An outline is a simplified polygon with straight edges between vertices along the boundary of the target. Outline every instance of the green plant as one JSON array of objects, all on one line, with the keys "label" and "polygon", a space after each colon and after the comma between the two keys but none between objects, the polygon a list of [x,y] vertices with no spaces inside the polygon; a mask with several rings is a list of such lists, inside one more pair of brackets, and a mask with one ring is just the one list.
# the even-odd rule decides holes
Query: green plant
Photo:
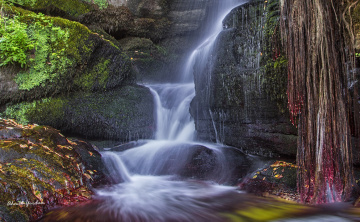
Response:
[{"label": "green plant", "polygon": [[53,81],[57,75],[58,76],[64,73],[68,67],[73,63],[66,55],[67,42],[69,35],[67,31],[53,25],[53,21],[43,14],[33,14],[31,19],[35,21],[29,25],[27,29],[34,47],[34,52],[30,55],[31,59],[30,62],[31,62],[29,70],[26,70],[19,73],[15,79],[20,89],[29,90],[44,83],[46,80]]},{"label": "green plant", "polygon": [[84,1],[89,2],[95,4],[101,9],[107,8],[108,6],[108,1],[106,0],[86,0]]},{"label": "green plant", "polygon": [[64,118],[64,107],[68,100],[61,98],[46,98],[30,102],[24,102],[13,105],[8,105],[6,110],[1,114],[6,118],[16,119],[19,123],[24,124],[28,124],[32,122],[41,122],[48,121],[47,124],[55,124],[58,119]]},{"label": "green plant", "polygon": [[360,53],[355,53],[355,57],[360,57]]},{"label": "green plant", "polygon": [[268,93],[270,98],[277,103],[279,110],[283,113],[287,108],[287,96],[286,92],[287,86],[287,59],[285,53],[281,44],[281,38],[279,26],[280,22],[279,18],[280,14],[280,5],[279,1],[275,0],[268,0],[266,7],[266,18],[263,31],[264,33],[263,52],[262,63],[264,76],[263,83],[265,91]]},{"label": "green plant", "polygon": [[69,35],[67,30],[54,25],[53,19],[40,13],[24,12],[10,5],[13,3],[29,4],[34,1],[25,0],[21,1],[10,0],[12,1],[2,1],[1,4],[2,15],[0,19],[1,24],[0,29],[0,66],[5,66],[11,64],[20,65],[22,69],[17,75],[14,80],[19,85],[19,89],[28,90],[45,83],[45,81],[53,81],[58,77],[65,73],[68,67],[72,65],[72,61],[66,52],[68,47],[68,43]]},{"label": "green plant", "polygon": [[28,110],[34,109],[36,106],[36,102],[24,102],[19,104],[18,104],[7,107],[4,113],[3,112],[4,117],[8,118],[17,119],[18,122],[22,124],[28,124],[29,122],[27,115]]},{"label": "green plant", "polygon": [[28,6],[32,6],[38,1],[36,0],[7,0],[8,2],[13,3],[20,5]]},{"label": "green plant", "polygon": [[28,35],[26,31],[28,27],[28,25],[24,23],[20,22],[18,15],[11,18],[7,17],[1,17],[0,20],[1,24],[0,29],[0,62],[0,66],[4,66],[10,64],[18,63],[21,67],[25,67],[29,63],[28,54],[29,50],[33,49],[34,45]]}]

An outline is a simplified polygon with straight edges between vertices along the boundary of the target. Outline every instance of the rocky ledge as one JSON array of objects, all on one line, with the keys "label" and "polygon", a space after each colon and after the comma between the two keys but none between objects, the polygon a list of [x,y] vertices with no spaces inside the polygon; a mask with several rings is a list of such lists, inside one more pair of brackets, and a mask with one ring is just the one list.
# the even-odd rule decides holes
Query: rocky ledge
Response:
[{"label": "rocky ledge", "polygon": [[1,221],[33,221],[38,219],[46,212],[55,207],[64,206],[70,206],[91,200],[92,188],[109,183],[104,173],[105,168],[101,160],[101,156],[95,147],[86,142],[78,140],[70,140],[61,135],[58,130],[47,126],[29,125],[21,125],[12,120],[0,119],[0,191],[2,194],[0,198],[0,217]]}]

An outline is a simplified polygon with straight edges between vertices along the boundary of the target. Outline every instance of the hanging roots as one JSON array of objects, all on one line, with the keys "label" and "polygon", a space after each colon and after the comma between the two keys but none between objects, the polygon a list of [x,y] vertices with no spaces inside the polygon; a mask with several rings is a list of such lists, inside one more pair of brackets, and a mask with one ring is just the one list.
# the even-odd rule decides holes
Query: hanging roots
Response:
[{"label": "hanging roots", "polygon": [[299,166],[298,175],[298,189],[303,202],[320,203],[339,201],[348,199],[352,190],[353,179],[351,145],[350,116],[359,114],[353,112],[355,106],[353,102],[355,93],[348,88],[349,81],[353,81],[356,76],[350,72],[354,67],[353,53],[352,38],[348,30],[351,25],[344,20],[344,10],[349,10],[356,1],[336,0],[281,0],[281,12],[282,16],[281,25],[282,34],[287,51],[288,61],[288,105],[293,123],[299,125],[299,133],[297,161]]}]

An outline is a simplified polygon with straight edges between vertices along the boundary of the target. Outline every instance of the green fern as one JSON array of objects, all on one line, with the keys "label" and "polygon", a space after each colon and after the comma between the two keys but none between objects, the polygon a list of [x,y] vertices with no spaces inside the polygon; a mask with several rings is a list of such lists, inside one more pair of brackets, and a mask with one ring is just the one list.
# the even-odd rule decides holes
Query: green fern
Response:
[{"label": "green fern", "polygon": [[26,31],[28,27],[26,23],[21,23],[18,16],[14,16],[13,18],[3,17],[0,18],[1,25],[0,28],[0,66],[5,66],[5,65],[18,63],[22,68],[27,66],[28,62],[29,62],[28,55],[29,50],[33,49],[34,47],[33,43],[29,37]]},{"label": "green fern", "polygon": [[43,14],[39,13],[32,18],[36,21],[27,28],[34,46],[34,53],[32,56],[31,65],[29,69],[18,74],[15,80],[19,86],[19,89],[28,90],[41,85],[48,81],[53,82],[57,76],[62,75],[72,63],[70,59],[66,55],[67,42],[69,35],[67,31],[53,25],[53,21]]}]

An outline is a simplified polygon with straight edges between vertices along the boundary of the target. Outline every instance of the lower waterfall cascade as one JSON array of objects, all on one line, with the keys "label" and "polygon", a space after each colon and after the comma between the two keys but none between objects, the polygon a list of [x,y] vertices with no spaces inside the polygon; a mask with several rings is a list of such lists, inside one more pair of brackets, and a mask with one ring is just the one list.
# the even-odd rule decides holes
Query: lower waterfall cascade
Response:
[{"label": "lower waterfall cascade", "polygon": [[[190,54],[178,83],[159,83],[146,85],[152,92],[156,109],[156,131],[154,140],[137,141],[139,145],[121,152],[109,151],[102,152],[103,158],[114,180],[119,183],[108,188],[97,190],[96,197],[105,201],[99,211],[108,212],[120,221],[199,221],[221,221],[220,217],[211,212],[215,209],[219,209],[228,205],[226,197],[231,196],[238,192],[230,181],[232,168],[228,163],[226,156],[223,152],[224,146],[220,144],[213,144],[196,141],[196,133],[193,120],[189,111],[190,103],[195,94],[192,71],[194,66],[201,69],[205,68],[207,58],[211,55],[216,38],[223,29],[222,21],[233,8],[245,3],[245,1],[234,1],[230,0],[219,2],[214,16],[218,19],[206,35],[203,41]],[[245,165],[249,165],[248,157],[241,157]]]}]

